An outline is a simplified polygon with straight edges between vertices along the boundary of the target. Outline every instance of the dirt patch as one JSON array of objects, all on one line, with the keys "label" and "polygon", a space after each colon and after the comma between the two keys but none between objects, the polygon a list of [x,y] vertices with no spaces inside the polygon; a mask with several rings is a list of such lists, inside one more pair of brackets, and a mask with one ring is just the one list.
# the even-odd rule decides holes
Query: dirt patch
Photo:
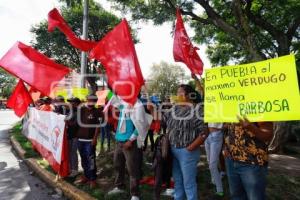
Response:
[{"label": "dirt patch", "polygon": [[281,173],[292,176],[299,176],[300,178],[300,159],[296,157],[286,155],[274,154],[270,154],[269,157],[269,170],[274,171],[278,173]]}]

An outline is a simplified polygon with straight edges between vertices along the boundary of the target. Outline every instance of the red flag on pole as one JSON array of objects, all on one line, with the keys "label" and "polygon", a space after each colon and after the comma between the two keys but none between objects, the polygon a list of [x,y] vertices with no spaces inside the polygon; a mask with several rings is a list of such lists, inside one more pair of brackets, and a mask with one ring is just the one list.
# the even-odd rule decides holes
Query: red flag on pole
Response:
[{"label": "red flag on pole", "polygon": [[16,85],[15,89],[12,94],[9,98],[7,102],[7,107],[8,107],[14,110],[15,114],[19,117],[23,116],[26,112],[30,103],[33,103],[32,99],[25,86],[22,80],[19,80],[18,84]]},{"label": "red flag on pole", "polygon": [[61,162],[59,172],[58,172],[61,177],[67,177],[69,174],[70,167],[69,165],[70,163],[69,158],[70,160],[69,153],[69,149],[67,136],[66,129],[65,130],[64,137],[63,139],[62,154]]},{"label": "red flag on pole", "polygon": [[33,87],[30,87],[28,93],[29,91],[29,93],[32,98],[33,102],[37,101],[38,99],[42,97],[41,94],[41,92],[40,92]]},{"label": "red flag on pole", "polygon": [[58,64],[48,58],[31,47],[24,44],[18,41],[0,60],[0,66],[7,71],[13,75],[21,79],[29,85],[34,87],[38,90],[43,94],[49,96],[52,88],[67,74],[71,71],[71,69],[60,64]]},{"label": "red flag on pole", "polygon": [[77,37],[68,25],[66,21],[64,19],[60,14],[56,8],[55,8],[49,12],[48,15],[48,31],[51,32],[57,27],[59,30],[65,34],[72,46],[83,51],[89,51],[94,48],[97,44],[97,42],[90,41],[86,40],[83,40]]},{"label": "red flag on pole", "polygon": [[203,63],[197,52],[198,48],[193,46],[188,36],[184,26],[180,11],[181,10],[177,8],[176,14],[177,18],[175,30],[175,34],[173,48],[173,52],[174,60],[177,62],[181,62],[185,63],[192,73],[201,75],[203,71]]},{"label": "red flag on pole", "polygon": [[144,84],[144,80],[139,64],[134,45],[130,32],[130,28],[125,18],[120,24],[119,24],[101,40],[95,48],[91,51],[90,56],[91,58],[95,58],[101,62],[105,68],[108,78],[108,83],[114,92],[118,95],[125,101],[133,105],[136,101],[141,88]]}]

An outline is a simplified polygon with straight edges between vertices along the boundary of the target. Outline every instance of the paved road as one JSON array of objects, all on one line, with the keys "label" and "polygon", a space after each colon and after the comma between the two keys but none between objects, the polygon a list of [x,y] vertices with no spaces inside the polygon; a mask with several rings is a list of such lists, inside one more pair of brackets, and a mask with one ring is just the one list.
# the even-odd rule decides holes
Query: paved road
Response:
[{"label": "paved road", "polygon": [[61,196],[59,191],[55,191],[40,180],[30,172],[26,165],[22,161],[18,159],[12,151],[11,146],[9,142],[9,134],[8,130],[12,127],[12,125],[20,120],[14,115],[12,111],[0,111],[0,200],[40,200],[61,199],[65,199],[61,197]]}]

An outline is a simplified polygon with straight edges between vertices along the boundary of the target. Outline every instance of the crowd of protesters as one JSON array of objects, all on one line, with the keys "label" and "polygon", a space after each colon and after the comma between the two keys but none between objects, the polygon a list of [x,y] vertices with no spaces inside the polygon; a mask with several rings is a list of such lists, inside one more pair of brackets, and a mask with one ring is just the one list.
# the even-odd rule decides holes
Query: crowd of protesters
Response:
[{"label": "crowd of protesters", "polygon": [[[269,122],[250,123],[246,116],[238,116],[239,123],[204,123],[204,113],[203,100],[205,96],[202,83],[196,76],[192,75],[196,83],[196,88],[183,84],[178,86],[176,99],[171,102],[171,98],[166,96],[163,103],[157,96],[148,97],[145,93],[141,93],[138,99],[142,106],[136,108],[143,110],[143,114],[150,115],[153,119],[142,146],[137,145],[139,133],[135,125],[135,120],[132,116],[133,106],[121,101],[115,106],[106,101],[106,105],[96,106],[97,95],[88,95],[85,102],[75,97],[66,100],[60,96],[52,100],[48,98],[42,98],[34,103],[37,108],[44,111],[52,111],[66,116],[66,126],[69,151],[70,177],[78,176],[78,152],[80,157],[83,174],[74,183],[79,185],[86,184],[95,189],[97,174],[96,159],[101,159],[101,156],[96,157],[96,146],[99,139],[101,148],[99,155],[104,154],[104,141],[107,140],[107,152],[114,148],[114,158],[115,178],[114,187],[108,194],[122,193],[129,184],[131,199],[136,200],[142,198],[139,188],[140,181],[142,177],[142,164],[145,151],[153,153],[152,167],[154,171],[155,181],[153,199],[160,199],[162,184],[166,183],[167,188],[171,186],[171,180],[174,181],[173,199],[178,200],[198,200],[201,196],[201,191],[198,191],[197,178],[202,176],[198,172],[200,156],[200,146],[204,145],[211,177],[206,183],[215,185],[215,193],[214,198],[224,199],[224,192],[222,178],[227,176],[230,193],[230,199],[237,200],[261,200],[266,199],[265,195],[268,158],[267,146],[272,137],[273,124]],[[111,138],[114,134],[115,146],[111,149]],[[127,169],[129,177],[129,182],[125,178]],[[147,146],[150,140],[150,148]]]}]

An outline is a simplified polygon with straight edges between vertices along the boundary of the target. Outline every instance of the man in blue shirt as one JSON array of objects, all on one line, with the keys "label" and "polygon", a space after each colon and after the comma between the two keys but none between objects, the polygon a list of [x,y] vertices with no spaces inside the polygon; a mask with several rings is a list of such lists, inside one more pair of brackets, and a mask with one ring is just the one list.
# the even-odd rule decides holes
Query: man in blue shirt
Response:
[{"label": "man in blue shirt", "polygon": [[120,105],[119,108],[120,112],[118,124],[115,137],[117,143],[116,146],[114,156],[114,166],[116,170],[116,175],[115,184],[116,188],[115,188],[108,194],[112,194],[121,192],[124,187],[125,171],[125,163],[130,177],[130,192],[132,197],[131,200],[139,200],[139,185],[140,173],[141,167],[139,162],[137,162],[140,158],[139,152],[140,152],[137,145],[137,141],[138,133],[130,117],[130,109],[126,108],[124,105]]}]

